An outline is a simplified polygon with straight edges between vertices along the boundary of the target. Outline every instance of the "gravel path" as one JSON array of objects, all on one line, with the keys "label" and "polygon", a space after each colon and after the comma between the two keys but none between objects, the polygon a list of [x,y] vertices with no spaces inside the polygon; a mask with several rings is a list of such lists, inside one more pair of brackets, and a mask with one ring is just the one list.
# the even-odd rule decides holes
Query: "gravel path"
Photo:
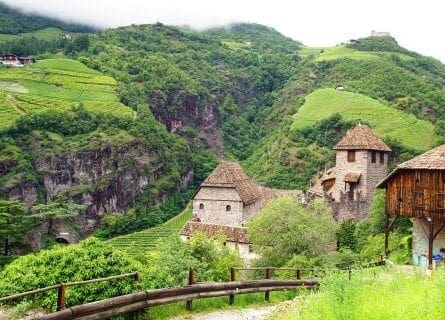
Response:
[{"label": "gravel path", "polygon": [[276,306],[268,306],[264,307],[256,307],[252,308],[236,309],[217,311],[209,313],[201,314],[188,315],[175,318],[173,320],[228,320],[264,320],[272,311]]}]

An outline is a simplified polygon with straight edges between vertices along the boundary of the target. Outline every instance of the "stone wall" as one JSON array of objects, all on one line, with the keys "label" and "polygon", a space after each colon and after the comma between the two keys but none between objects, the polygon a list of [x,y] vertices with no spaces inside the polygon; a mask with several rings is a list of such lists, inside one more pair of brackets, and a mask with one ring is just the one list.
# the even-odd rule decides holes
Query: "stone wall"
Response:
[{"label": "stone wall", "polygon": [[[414,265],[426,267],[428,263],[428,237],[425,230],[429,231],[429,224],[427,221],[414,218],[413,221],[413,232],[412,247],[413,261]],[[433,254],[440,253],[440,249],[445,247],[445,227],[437,236],[433,243]]]},{"label": "stone wall", "polygon": [[[380,162],[380,152],[376,150],[376,161],[372,164],[372,151],[366,150],[356,150],[355,161],[351,163],[347,161],[348,150],[338,150],[336,154],[336,181],[333,189],[332,196],[334,200],[331,204],[333,211],[334,218],[338,221],[349,219],[353,219],[357,221],[367,217],[372,201],[375,188],[378,182],[385,178],[387,174],[388,158],[388,154],[384,153],[383,163]],[[344,182],[345,176],[349,172],[358,172],[361,174],[359,182],[355,184],[352,197],[349,196],[350,188],[350,184]]]},{"label": "stone wall", "polygon": [[[193,216],[199,218],[201,222],[206,223],[233,226],[242,226],[243,220],[243,203],[240,197],[234,188],[201,187],[201,188],[194,198],[193,203]],[[230,211],[227,211],[227,206],[230,206]],[[203,209],[199,209],[202,204]]]}]

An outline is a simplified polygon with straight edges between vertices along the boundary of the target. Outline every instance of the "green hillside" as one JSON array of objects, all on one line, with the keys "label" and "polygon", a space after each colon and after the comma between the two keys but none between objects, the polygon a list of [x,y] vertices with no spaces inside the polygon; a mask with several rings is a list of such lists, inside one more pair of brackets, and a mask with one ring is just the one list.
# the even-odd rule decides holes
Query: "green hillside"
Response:
[{"label": "green hillside", "polygon": [[434,126],[428,121],[417,119],[414,115],[405,113],[401,111],[383,104],[375,100],[361,94],[342,91],[338,91],[334,89],[319,89],[306,96],[306,102],[294,116],[294,121],[291,129],[295,130],[313,126],[318,122],[331,116],[336,113],[342,114],[343,119],[355,122],[362,121],[368,123],[383,139],[388,137],[400,140],[405,146],[415,150],[424,151],[432,148],[434,137]]},{"label": "green hillside", "polygon": [[[258,181],[280,188],[307,188],[310,181],[318,171],[334,164],[334,155],[332,148],[349,127],[356,125],[359,119],[371,125],[394,150],[393,161],[402,161],[445,141],[445,92],[443,85],[445,78],[445,66],[438,61],[407,50],[399,46],[393,38],[370,37],[361,39],[359,45],[341,45],[331,48],[319,48],[301,47],[299,54],[304,57],[303,64],[278,94],[271,112],[266,118],[265,127],[272,131],[258,143],[253,151],[243,164],[248,173]],[[337,91],[333,89],[320,89],[344,87],[344,91]]]},{"label": "green hillside", "polygon": [[55,111],[69,111],[74,107],[81,104],[90,112],[111,114],[120,117],[134,118],[134,111],[120,103],[116,93],[116,81],[112,78],[93,70],[74,60],[66,59],[49,59],[39,61],[30,67],[14,68],[4,67],[0,68],[0,103],[3,107],[0,113],[0,130],[5,130],[11,127],[20,116],[25,114]]},{"label": "green hillside", "polygon": [[[61,39],[63,35],[67,34],[67,32],[58,28],[50,27],[42,29],[31,32],[27,32],[16,34],[0,34],[0,42],[3,41],[7,41],[16,40],[25,37],[34,37],[38,39],[50,40],[55,39]],[[68,34],[73,35],[73,32]]]},{"label": "green hillside", "polygon": [[96,30],[88,26],[77,24],[66,23],[58,19],[50,18],[35,14],[26,14],[3,3],[0,3],[0,34],[9,34],[14,35],[33,32],[35,31],[49,29],[46,31],[39,32],[43,36],[49,30],[55,28],[73,32],[92,32]]},{"label": "green hillside", "polygon": [[344,45],[339,45],[331,48],[326,48],[321,51],[317,48],[305,48],[302,54],[308,55],[308,52],[316,55],[315,61],[326,61],[333,60],[341,58],[348,58],[360,60],[367,60],[387,58],[392,54],[399,58],[403,60],[410,60],[414,58],[402,53],[392,53],[385,51],[378,52],[368,51],[362,51],[351,48]]},{"label": "green hillside", "polygon": [[164,238],[178,233],[185,224],[191,218],[192,214],[191,208],[186,208],[183,212],[174,217],[158,227],[151,228],[138,232],[132,233],[122,236],[116,237],[106,241],[109,244],[118,249],[123,251],[132,256],[145,255],[150,250],[154,249],[157,243]]}]

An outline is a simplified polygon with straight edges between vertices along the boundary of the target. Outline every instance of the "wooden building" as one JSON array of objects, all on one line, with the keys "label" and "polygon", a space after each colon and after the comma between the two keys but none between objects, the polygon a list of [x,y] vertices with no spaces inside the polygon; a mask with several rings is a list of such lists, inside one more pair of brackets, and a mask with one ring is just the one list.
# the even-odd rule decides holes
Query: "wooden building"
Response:
[{"label": "wooden building", "polygon": [[[388,253],[388,236],[399,217],[406,217],[413,218],[413,253],[414,263],[418,264],[422,256],[426,258],[430,267],[432,263],[433,254],[445,251],[445,234],[443,230],[445,226],[445,144],[401,164],[387,177],[376,186],[386,189],[386,219],[385,242],[385,252]],[[422,249],[427,247],[427,251]]]}]

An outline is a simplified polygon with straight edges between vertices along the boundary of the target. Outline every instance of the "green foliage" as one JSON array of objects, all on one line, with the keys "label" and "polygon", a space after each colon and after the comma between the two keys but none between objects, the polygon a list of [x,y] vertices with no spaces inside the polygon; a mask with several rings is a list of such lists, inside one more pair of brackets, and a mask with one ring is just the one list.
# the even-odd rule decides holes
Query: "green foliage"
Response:
[{"label": "green foliage", "polygon": [[348,249],[354,251],[357,249],[357,241],[355,233],[356,226],[352,220],[353,219],[343,220],[339,227],[336,233],[337,243],[338,250],[339,249]]},{"label": "green foliage", "polygon": [[270,202],[258,215],[253,217],[247,224],[247,228],[249,236],[256,250],[260,254],[259,265],[276,266],[281,266],[297,254],[312,257],[319,255],[325,252],[328,245],[332,244],[335,238],[335,224],[330,215],[330,210],[324,202],[320,200],[315,200],[304,206],[299,203],[294,198],[288,197],[282,197]]},{"label": "green foliage", "polygon": [[91,32],[95,30],[94,28],[85,25],[65,23],[59,20],[41,16],[35,14],[33,15],[25,14],[19,10],[12,8],[2,3],[0,5],[0,33],[11,34],[15,34],[43,29],[49,27],[56,27],[67,31],[82,32]]},{"label": "green foliage", "polygon": [[156,251],[151,252],[146,256],[149,263],[148,271],[150,284],[153,288],[173,287],[187,284],[188,272],[189,267],[193,267],[195,271],[196,282],[219,282],[230,281],[230,267],[235,266],[242,266],[242,262],[237,252],[231,250],[223,244],[224,239],[214,240],[206,238],[204,235],[197,233],[192,236],[189,241],[184,242],[177,236],[173,236],[165,240],[158,246]]},{"label": "green foliage", "polygon": [[87,205],[81,205],[73,203],[65,202],[50,202],[46,204],[39,204],[32,206],[31,210],[33,213],[32,217],[36,219],[40,219],[44,221],[49,221],[48,234],[52,231],[52,226],[54,219],[64,219],[68,220],[74,218],[80,214],[86,209]]},{"label": "green foliage", "polygon": [[[5,296],[15,293],[22,292],[66,282],[87,280],[138,271],[144,271],[143,266],[131,260],[124,254],[102,243],[96,239],[90,238],[75,246],[68,246],[41,251],[37,253],[21,257],[15,260],[2,270],[0,274],[0,296]],[[66,290],[66,305],[71,306],[107,298],[128,293],[136,289],[136,282],[132,279],[122,279],[107,283],[103,283],[71,287]],[[32,305],[54,310],[57,293],[55,290],[34,297]]]},{"label": "green foliage", "polygon": [[[16,201],[0,200],[0,248],[3,249],[1,253],[2,255],[7,256],[11,254],[11,249],[18,245],[23,245],[24,241],[24,236],[35,226],[35,221],[25,214],[24,210],[23,203]],[[9,263],[7,260],[1,263]]]},{"label": "green foliage", "polygon": [[276,318],[285,320],[346,319],[354,320],[363,319],[375,320],[379,319],[401,319],[412,320],[421,318],[430,320],[440,318],[444,316],[443,305],[445,301],[442,292],[442,287],[445,283],[445,275],[443,270],[435,272],[431,277],[420,274],[408,275],[401,272],[384,269],[380,271],[372,270],[353,273],[351,281],[347,280],[347,274],[335,274],[323,280],[319,293],[309,295],[288,307],[282,313],[274,315]]}]

